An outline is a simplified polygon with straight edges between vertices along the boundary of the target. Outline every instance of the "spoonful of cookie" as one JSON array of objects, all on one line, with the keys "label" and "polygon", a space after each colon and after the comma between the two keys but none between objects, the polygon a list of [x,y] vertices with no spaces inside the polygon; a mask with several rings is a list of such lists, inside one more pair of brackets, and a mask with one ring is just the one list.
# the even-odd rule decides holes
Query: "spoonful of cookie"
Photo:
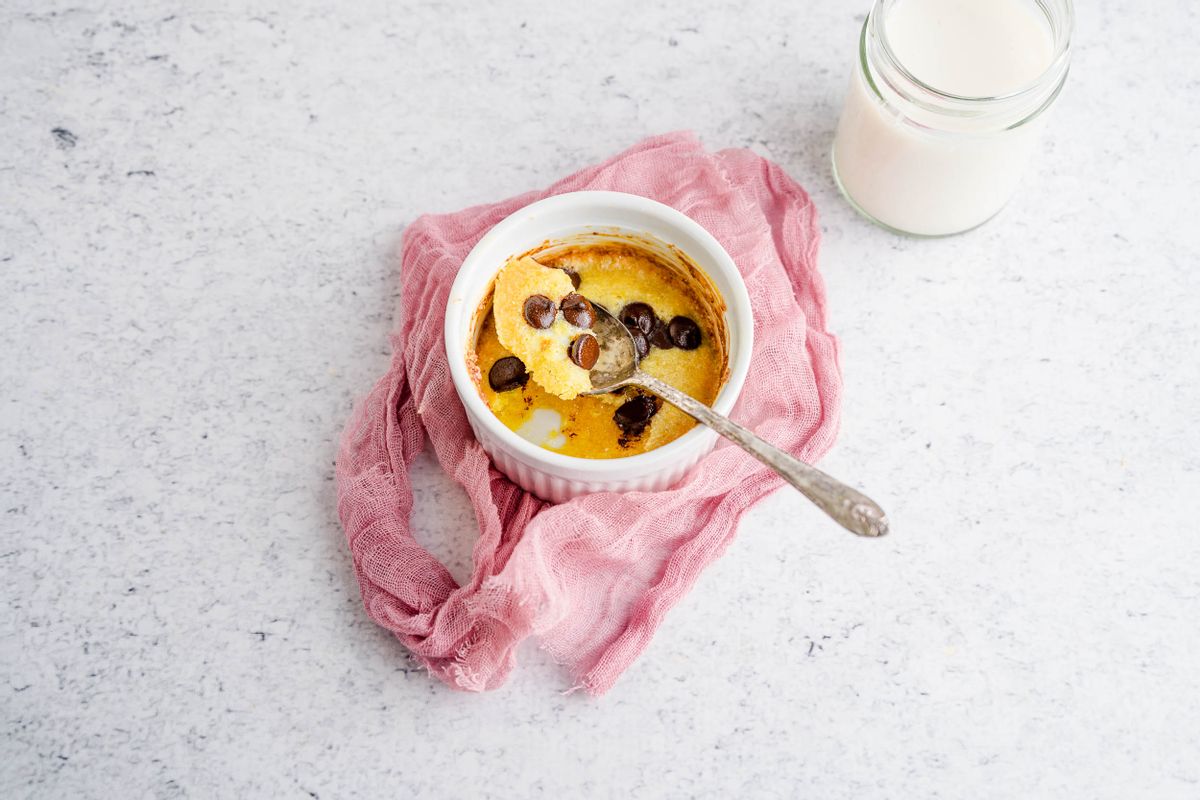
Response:
[{"label": "spoonful of cookie", "polygon": [[[576,349],[588,349],[587,353],[572,354],[572,360],[588,370],[592,388],[581,394],[600,394],[631,385],[646,389],[741,447],[780,475],[839,524],[859,536],[878,537],[888,533],[888,521],[882,509],[870,498],[763,440],[755,434],[681,391],[640,369],[640,360],[645,351],[640,351],[630,329],[598,303],[590,303],[594,316],[590,326],[591,337],[576,338]],[[672,332],[684,338],[690,332],[681,330]]]}]

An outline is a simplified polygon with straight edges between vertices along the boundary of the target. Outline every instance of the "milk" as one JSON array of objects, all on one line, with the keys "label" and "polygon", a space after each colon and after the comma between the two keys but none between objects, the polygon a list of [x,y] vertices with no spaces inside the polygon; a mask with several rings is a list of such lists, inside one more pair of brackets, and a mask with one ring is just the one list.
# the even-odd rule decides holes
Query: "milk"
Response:
[{"label": "milk", "polygon": [[[875,7],[864,32],[864,51],[875,89],[869,84],[861,63],[855,70],[834,144],[835,174],[844,191],[863,212],[889,227],[920,235],[942,235],[967,230],[995,215],[1013,193],[1038,138],[1042,117],[1011,116],[1015,101],[986,100],[1021,92],[1037,82],[1055,59],[1055,38],[1046,15],[1033,0],[880,0]],[[940,94],[953,95],[976,100],[945,99]],[[883,41],[890,47],[894,61],[884,52]],[[926,92],[920,82],[938,91]]]},{"label": "milk", "polygon": [[1033,0],[900,0],[885,20],[888,40],[899,62],[921,81],[944,92],[971,97],[992,97],[1015,91],[1035,81],[1048,67],[1053,55],[1053,40],[1047,18]]}]

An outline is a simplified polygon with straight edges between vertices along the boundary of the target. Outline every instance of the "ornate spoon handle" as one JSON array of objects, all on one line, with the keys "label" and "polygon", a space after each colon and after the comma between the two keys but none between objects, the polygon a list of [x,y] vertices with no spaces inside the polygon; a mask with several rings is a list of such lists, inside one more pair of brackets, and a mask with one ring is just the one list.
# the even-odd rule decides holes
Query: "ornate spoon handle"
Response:
[{"label": "ornate spoon handle", "polygon": [[640,385],[737,444],[778,473],[828,515],[848,530],[861,536],[878,537],[888,533],[888,521],[882,509],[870,498],[763,440],[750,431],[679,390],[639,370],[627,381]]}]

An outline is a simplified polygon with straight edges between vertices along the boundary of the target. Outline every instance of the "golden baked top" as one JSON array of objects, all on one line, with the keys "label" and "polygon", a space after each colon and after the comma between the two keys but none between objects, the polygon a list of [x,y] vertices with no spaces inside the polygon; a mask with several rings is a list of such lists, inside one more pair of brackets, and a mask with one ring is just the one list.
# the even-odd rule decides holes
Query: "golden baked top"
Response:
[{"label": "golden baked top", "polygon": [[[534,258],[517,258],[506,264],[476,314],[476,339],[468,361],[484,401],[503,424],[536,445],[566,455],[589,458],[614,458],[646,452],[673,441],[696,425],[691,418],[646,391],[631,387],[607,394],[564,397],[573,389],[590,389],[590,379],[572,384],[566,392],[550,392],[542,382],[547,361],[556,364],[555,374],[588,378],[586,371],[571,359],[570,345],[586,333],[590,323],[580,318],[577,298],[602,305],[625,323],[638,347],[641,368],[711,406],[727,376],[727,349],[722,300],[703,274],[681,254],[678,259],[621,241],[567,246],[548,243],[533,253]],[[535,303],[526,319],[525,301],[536,294],[559,303],[549,327],[536,327],[549,319],[548,303]],[[581,324],[573,325],[566,318],[567,310]]]}]

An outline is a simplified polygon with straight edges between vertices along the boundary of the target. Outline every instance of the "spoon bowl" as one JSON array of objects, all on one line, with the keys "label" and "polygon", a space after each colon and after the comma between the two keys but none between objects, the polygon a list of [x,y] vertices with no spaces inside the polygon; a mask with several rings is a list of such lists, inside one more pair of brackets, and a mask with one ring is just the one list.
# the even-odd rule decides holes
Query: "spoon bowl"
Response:
[{"label": "spoon bowl", "polygon": [[630,383],[639,371],[640,360],[631,334],[624,324],[600,304],[592,303],[597,313],[590,332],[597,338],[600,348],[600,354],[595,364],[589,372],[593,389],[583,393],[589,395],[601,394],[612,391]]}]

